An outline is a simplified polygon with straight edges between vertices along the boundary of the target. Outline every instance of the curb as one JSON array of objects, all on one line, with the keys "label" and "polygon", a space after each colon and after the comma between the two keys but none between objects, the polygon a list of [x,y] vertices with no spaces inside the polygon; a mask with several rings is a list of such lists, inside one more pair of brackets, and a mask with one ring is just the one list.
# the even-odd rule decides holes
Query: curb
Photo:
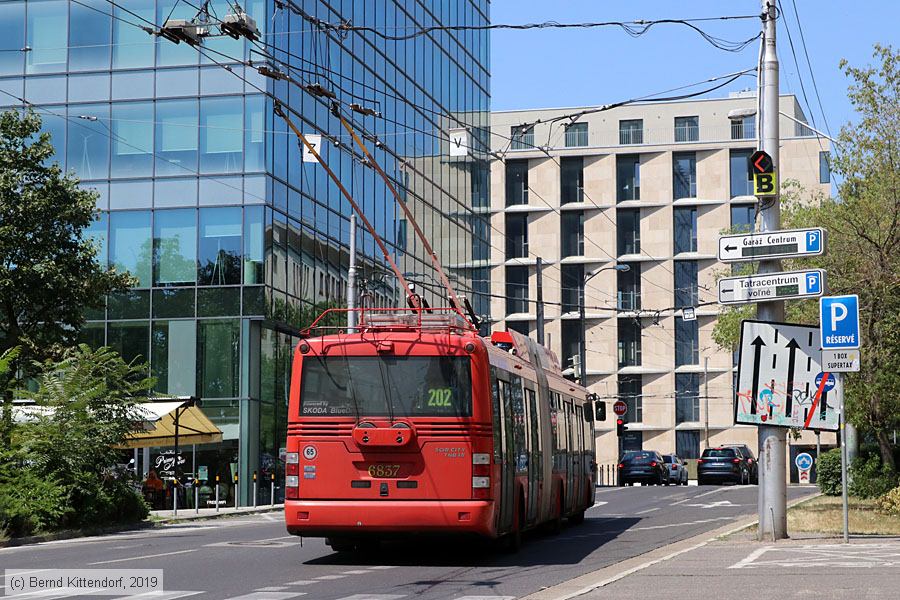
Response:
[{"label": "curb", "polygon": [[149,518],[141,522],[114,526],[59,531],[39,535],[13,538],[6,540],[0,540],[0,548],[15,547],[37,544],[47,542],[106,535],[130,531],[136,531],[185,522],[191,522],[222,519],[238,516],[278,512],[283,511],[283,505],[275,505],[274,507],[270,506],[242,509],[237,511],[223,512],[206,515],[192,515],[181,517],[162,517],[155,519]]}]

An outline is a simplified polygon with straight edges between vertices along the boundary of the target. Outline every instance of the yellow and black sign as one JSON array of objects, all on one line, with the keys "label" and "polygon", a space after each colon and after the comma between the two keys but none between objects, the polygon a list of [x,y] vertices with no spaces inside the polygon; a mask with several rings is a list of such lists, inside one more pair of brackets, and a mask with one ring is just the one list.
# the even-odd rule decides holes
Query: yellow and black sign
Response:
[{"label": "yellow and black sign", "polygon": [[754,189],[754,196],[773,196],[777,194],[778,185],[777,180],[777,175],[774,171],[767,173],[753,173]]}]

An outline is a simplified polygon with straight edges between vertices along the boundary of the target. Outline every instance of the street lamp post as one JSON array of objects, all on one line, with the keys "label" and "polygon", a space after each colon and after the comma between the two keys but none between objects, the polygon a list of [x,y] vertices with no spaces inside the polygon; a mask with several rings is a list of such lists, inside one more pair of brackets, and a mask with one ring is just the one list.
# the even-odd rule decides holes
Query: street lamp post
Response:
[{"label": "street lamp post", "polygon": [[580,295],[579,310],[581,338],[579,353],[579,378],[582,386],[587,387],[586,360],[586,319],[585,310],[586,286],[589,280],[600,273],[607,270],[615,270],[621,272],[625,272],[630,271],[630,265],[626,264],[617,264],[610,267],[603,267],[590,273],[583,278]]}]

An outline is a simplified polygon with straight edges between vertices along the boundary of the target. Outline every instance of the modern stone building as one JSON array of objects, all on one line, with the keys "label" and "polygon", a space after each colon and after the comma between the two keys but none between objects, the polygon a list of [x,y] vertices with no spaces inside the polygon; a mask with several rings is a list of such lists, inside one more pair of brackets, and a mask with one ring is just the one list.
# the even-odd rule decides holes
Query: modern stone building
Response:
[{"label": "modern stone building", "polygon": [[[589,388],[610,403],[620,398],[628,404],[628,430],[621,441],[622,449],[653,449],[695,459],[706,445],[745,443],[756,449],[756,428],[733,425],[732,400],[736,356],[717,347],[711,336],[720,309],[716,302],[716,279],[728,267],[717,261],[717,239],[724,230],[752,230],[757,206],[748,177],[747,159],[756,147],[756,96],[743,91],[727,98],[638,104],[587,114],[574,119],[566,116],[592,107],[505,111],[492,113],[491,207],[495,234],[491,258],[492,316],[499,326],[536,335],[537,257],[542,259],[547,342],[572,375],[580,344],[579,300],[586,277],[586,375]],[[780,180],[796,179],[809,193],[831,193],[827,142],[814,136],[795,97],[782,96]],[[605,465],[618,459],[615,419],[610,409],[606,423],[598,423],[598,462]],[[683,319],[683,308],[695,308],[695,320]],[[815,436],[807,432],[798,444],[815,444]],[[822,444],[835,442],[833,434],[822,434]],[[628,271],[616,270],[615,265],[628,265]]]},{"label": "modern stone building", "polygon": [[[420,244],[408,243],[406,222],[383,181],[363,161],[340,122],[330,113],[329,99],[259,73],[256,67],[265,64],[329,91],[345,110],[355,103],[378,114],[354,115],[359,129],[379,163],[410,202],[443,261],[453,265],[459,291],[471,295],[474,280],[488,277],[472,270],[473,259],[488,246],[486,214],[472,209],[487,206],[488,161],[475,155],[455,161],[442,160],[449,126],[484,132],[489,128],[488,32],[442,33],[389,42],[370,31],[338,32],[315,26],[304,14],[330,23],[348,23],[390,31],[446,24],[488,25],[488,0],[351,2],[250,0],[240,3],[259,29],[259,41],[224,36],[220,21],[236,11],[237,3],[225,1],[132,0],[123,4],[101,0],[15,0],[0,2],[0,109],[36,107],[56,149],[55,160],[81,177],[83,186],[98,191],[101,216],[90,232],[101,248],[100,260],[136,276],[140,283],[127,293],[110,297],[104,309],[89,315],[82,340],[118,349],[126,360],[148,360],[160,394],[199,396],[204,412],[223,432],[224,442],[197,447],[197,470],[228,482],[240,475],[242,503],[249,503],[252,473],[275,474],[280,487],[291,357],[298,333],[324,308],[346,302],[350,206],[318,163],[304,161],[297,139],[273,108],[277,98],[303,133],[322,135],[321,154],[359,204],[402,267],[428,280],[435,277]],[[357,237],[366,300],[389,306],[404,300],[372,237],[360,227]],[[201,41],[197,47],[155,35],[168,19],[192,21]],[[268,501],[269,486],[261,486],[260,501]]]}]

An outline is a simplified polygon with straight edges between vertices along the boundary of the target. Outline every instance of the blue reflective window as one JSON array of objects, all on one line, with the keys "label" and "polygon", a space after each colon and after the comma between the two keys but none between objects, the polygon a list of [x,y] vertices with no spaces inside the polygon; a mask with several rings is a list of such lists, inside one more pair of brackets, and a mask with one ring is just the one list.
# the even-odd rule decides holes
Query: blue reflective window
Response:
[{"label": "blue reflective window", "polygon": [[239,172],[242,168],[243,134],[243,97],[227,97],[225,98],[205,98],[201,100],[200,111],[200,164],[201,172]]},{"label": "blue reflective window", "polygon": [[108,69],[110,64],[111,18],[109,13],[112,8],[111,4],[105,0],[79,0],[80,3],[71,3],[70,23],[71,27],[69,55],[69,71]]},{"label": "blue reflective window", "polygon": [[[236,40],[227,36],[208,38],[204,41],[204,46],[207,50],[202,57],[202,62],[209,65],[214,61],[220,63],[232,63],[242,60],[244,49],[243,40]],[[232,7],[236,3],[231,0],[213,0],[210,4],[210,12],[221,18],[234,11]],[[240,79],[226,72],[222,73],[227,76],[241,84]]]},{"label": "blue reflective window", "polygon": [[195,177],[188,178],[159,178],[155,180],[154,201],[154,207],[196,206],[197,202],[197,193],[198,183]]},{"label": "blue reflective window", "polygon": [[152,176],[154,143],[153,106],[152,102],[130,103],[114,104],[112,110],[112,127],[113,139],[111,163],[111,176],[116,177]]},{"label": "blue reflective window", "polygon": [[104,103],[99,105],[78,105],[71,108],[73,112],[68,123],[68,167],[74,170],[82,180],[101,179],[108,177],[110,140],[109,135],[109,105]]},{"label": "blue reflective window", "polygon": [[264,229],[263,224],[264,210],[263,206],[252,206],[244,208],[244,274],[243,283],[247,285],[264,283]]},{"label": "blue reflective window", "polygon": [[189,100],[174,100],[157,102],[156,111],[156,175],[183,175],[196,172],[198,156],[198,105],[195,99]]},{"label": "blue reflective window", "polygon": [[24,12],[25,14],[24,2],[2,2],[0,6],[0,75],[11,75],[23,73],[24,53],[20,51],[25,45]]},{"label": "blue reflective window", "polygon": [[[197,50],[186,43],[176,44],[164,38],[159,38],[157,45],[157,66],[197,64],[199,54]],[[194,2],[183,2],[179,0],[159,0],[157,7],[157,15],[155,21],[159,26],[163,26],[167,19],[181,19],[189,21],[195,17],[198,11]]]},{"label": "blue reflective window", "polygon": [[129,272],[138,279],[137,287],[149,287],[151,280],[151,211],[112,211],[110,215],[110,241],[109,245],[110,263],[119,272]]},{"label": "blue reflective window", "polygon": [[41,131],[50,134],[50,141],[54,148],[55,153],[44,162],[47,164],[51,164],[55,161],[59,163],[61,167],[65,168],[66,132],[66,108],[63,106],[58,106],[45,109],[37,109],[42,121]]},{"label": "blue reflective window", "polygon": [[219,66],[205,67],[200,70],[200,91],[202,95],[243,93],[243,83],[242,79],[231,72]]},{"label": "blue reflective window", "polygon": [[65,71],[67,54],[68,36],[67,2],[63,0],[41,0],[28,3],[26,30],[26,43],[30,50],[26,55],[26,73],[44,73]]},{"label": "blue reflective window", "polygon": [[[17,98],[24,98],[24,80],[20,77],[6,78],[0,80],[0,106],[8,106],[21,105],[21,101]],[[0,58],[4,53],[0,51]]]},{"label": "blue reflective window", "polygon": [[205,208],[200,210],[200,226],[199,249],[197,265],[198,271],[198,281],[200,285],[222,285],[239,284],[242,248],[241,239],[242,216],[240,207],[228,207],[226,208]]},{"label": "blue reflective window", "polygon": [[171,97],[175,97],[194,96],[198,95],[198,87],[199,77],[197,68],[180,68],[176,69],[161,69],[156,72],[156,98]]},{"label": "blue reflective window", "polygon": [[91,241],[97,250],[96,261],[100,266],[105,268],[107,264],[108,240],[107,233],[108,213],[102,212],[97,212],[97,218],[85,229],[84,238]]},{"label": "blue reflective window", "polygon": [[34,77],[26,78],[25,97],[28,101],[37,104],[66,103],[66,77],[62,75],[58,76],[42,77]]},{"label": "blue reflective window", "polygon": [[154,0],[130,0],[127,5],[128,12],[122,8],[115,8],[113,26],[113,68],[153,67],[154,62],[154,38],[132,23],[139,18],[155,23]]},{"label": "blue reflective window", "polygon": [[197,238],[196,220],[197,216],[195,209],[157,210],[154,216],[153,258],[153,269],[154,285],[166,286],[192,285],[196,280],[196,260]]},{"label": "blue reflective window", "polygon": [[131,71],[129,72],[112,73],[112,100],[141,99],[152,98],[154,95],[154,79],[152,71]]},{"label": "blue reflective window", "polygon": [[100,74],[70,75],[68,78],[69,87],[68,98],[70,103],[75,102],[93,102],[108,101],[110,98],[110,76],[106,73]]},{"label": "blue reflective window", "polygon": [[245,103],[245,165],[244,170],[248,172],[265,170],[265,110],[266,100],[264,96],[247,96]]}]

